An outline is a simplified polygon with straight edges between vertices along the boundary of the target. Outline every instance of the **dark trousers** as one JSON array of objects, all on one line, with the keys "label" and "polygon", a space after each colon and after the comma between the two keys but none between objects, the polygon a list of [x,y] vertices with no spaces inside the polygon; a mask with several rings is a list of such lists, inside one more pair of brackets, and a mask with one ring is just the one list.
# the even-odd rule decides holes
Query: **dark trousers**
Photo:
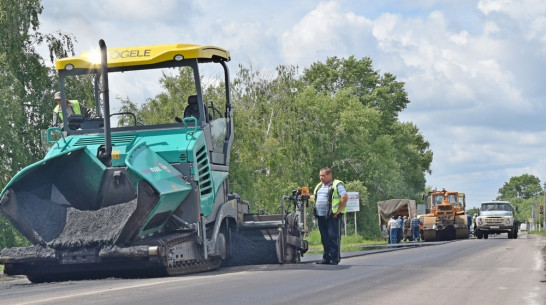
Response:
[{"label": "dark trousers", "polygon": [[332,261],[339,262],[340,258],[341,220],[341,214],[339,214],[337,218],[328,218],[321,216],[318,217],[318,225],[321,236],[321,240],[324,250],[323,255],[323,259],[332,262]]},{"label": "dark trousers", "polygon": [[419,227],[412,227],[413,239],[414,241],[418,241],[420,238],[420,236]]}]

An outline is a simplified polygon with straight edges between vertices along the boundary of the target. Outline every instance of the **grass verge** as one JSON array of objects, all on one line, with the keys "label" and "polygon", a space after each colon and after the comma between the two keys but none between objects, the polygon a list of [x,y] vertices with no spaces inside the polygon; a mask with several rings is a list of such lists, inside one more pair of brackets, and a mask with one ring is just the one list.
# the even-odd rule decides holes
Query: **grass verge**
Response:
[{"label": "grass verge", "polygon": [[[383,240],[367,240],[363,237],[359,235],[341,235],[341,251],[344,252],[357,251],[361,250],[362,246],[384,244],[387,242]],[[309,245],[309,252],[313,253],[316,252],[322,252],[323,249],[320,237],[320,233],[318,230],[314,230],[309,233],[306,239]]]},{"label": "grass verge", "polygon": [[546,235],[546,229],[542,229],[541,231],[533,230],[535,231],[528,231],[528,234],[535,234],[542,235]]}]

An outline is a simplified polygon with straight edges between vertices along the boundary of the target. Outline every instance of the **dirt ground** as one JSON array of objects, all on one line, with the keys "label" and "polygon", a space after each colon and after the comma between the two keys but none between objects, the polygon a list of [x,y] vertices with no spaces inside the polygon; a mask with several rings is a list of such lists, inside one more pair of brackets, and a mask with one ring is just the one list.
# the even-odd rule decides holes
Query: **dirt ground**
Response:
[{"label": "dirt ground", "polygon": [[13,280],[22,279],[26,278],[26,276],[20,275],[14,276],[10,276],[6,275],[2,272],[0,272],[0,282],[12,281]]}]

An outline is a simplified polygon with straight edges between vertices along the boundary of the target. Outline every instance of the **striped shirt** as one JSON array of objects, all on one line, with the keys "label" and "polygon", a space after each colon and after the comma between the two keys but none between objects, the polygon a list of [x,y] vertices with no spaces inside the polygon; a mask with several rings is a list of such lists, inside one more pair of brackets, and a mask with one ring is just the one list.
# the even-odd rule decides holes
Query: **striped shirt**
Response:
[{"label": "striped shirt", "polygon": [[[315,206],[317,211],[317,215],[320,216],[326,216],[328,207],[328,190],[329,186],[333,184],[333,181],[328,184],[329,185],[324,185],[324,184],[318,189],[316,198],[315,199]],[[347,194],[346,190],[342,183],[338,183],[337,185],[337,189],[339,196],[341,196]]]},{"label": "striped shirt", "polygon": [[416,217],[415,217],[411,219],[411,226],[414,227],[419,227],[420,223],[420,219]]}]

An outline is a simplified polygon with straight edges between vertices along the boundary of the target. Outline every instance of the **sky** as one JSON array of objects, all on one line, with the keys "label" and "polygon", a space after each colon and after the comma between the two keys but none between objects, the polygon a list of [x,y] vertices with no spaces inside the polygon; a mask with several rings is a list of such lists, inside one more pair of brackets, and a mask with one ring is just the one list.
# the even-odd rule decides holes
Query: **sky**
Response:
[{"label": "sky", "polygon": [[[370,57],[375,70],[394,74],[404,84],[411,104],[399,115],[401,121],[415,124],[429,143],[434,155],[430,174],[426,174],[427,186],[466,193],[467,207],[479,206],[480,202],[496,199],[499,189],[512,177],[530,173],[546,183],[546,104],[546,0],[388,0],[276,1],[254,0],[105,0],[83,1],[43,0],[40,31],[44,33],[60,32],[73,34],[76,39],[76,54],[98,48],[98,39],[104,39],[109,48],[170,43],[192,43],[217,46],[230,50],[232,60],[229,65],[233,75],[240,64],[261,71],[273,71],[278,65],[296,65],[301,70],[316,62],[324,62],[329,57]],[[43,58],[49,58],[43,49]]]}]

